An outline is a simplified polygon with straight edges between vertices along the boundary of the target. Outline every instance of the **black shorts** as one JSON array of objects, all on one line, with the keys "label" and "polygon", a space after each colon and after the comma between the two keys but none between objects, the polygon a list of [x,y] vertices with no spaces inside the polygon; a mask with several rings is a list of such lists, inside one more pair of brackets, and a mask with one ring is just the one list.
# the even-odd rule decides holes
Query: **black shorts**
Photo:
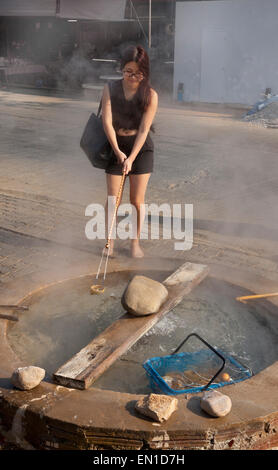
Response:
[{"label": "black shorts", "polygon": [[[131,170],[128,174],[144,174],[153,172],[153,163],[154,159],[153,154],[154,147],[153,142],[150,136],[148,135],[145,142],[137,156],[133,162]],[[122,136],[116,135],[119,148],[124,153],[129,157],[133,147],[136,137],[136,135],[126,136]],[[112,151],[111,160],[105,171],[107,174],[122,175],[122,164],[118,164],[116,155]]]}]

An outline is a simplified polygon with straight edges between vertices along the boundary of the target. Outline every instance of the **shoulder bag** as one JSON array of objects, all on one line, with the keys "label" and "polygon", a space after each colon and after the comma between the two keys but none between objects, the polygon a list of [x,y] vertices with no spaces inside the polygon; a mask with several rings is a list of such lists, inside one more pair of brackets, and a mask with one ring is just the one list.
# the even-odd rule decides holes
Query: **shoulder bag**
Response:
[{"label": "shoulder bag", "polygon": [[[112,153],[112,149],[110,144],[104,131],[102,121],[100,114],[102,103],[101,99],[99,106],[97,114],[92,113],[86,125],[80,141],[80,145],[82,149],[85,153],[93,166],[102,169],[106,169],[110,160]],[[111,94],[111,86],[108,82],[109,88]]]}]

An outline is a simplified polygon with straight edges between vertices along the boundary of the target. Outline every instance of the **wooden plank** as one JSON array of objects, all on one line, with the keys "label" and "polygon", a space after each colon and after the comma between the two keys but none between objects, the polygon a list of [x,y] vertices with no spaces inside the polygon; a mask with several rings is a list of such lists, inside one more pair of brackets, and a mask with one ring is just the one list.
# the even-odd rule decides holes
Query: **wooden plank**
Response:
[{"label": "wooden plank", "polygon": [[138,317],[133,316],[127,313],[107,328],[80,351],[62,366],[53,374],[53,378],[56,383],[73,388],[86,389],[105,372],[109,366],[113,363],[135,343],[165,315],[175,307],[183,298],[187,294],[205,278],[209,271],[208,266],[186,262],[171,275],[163,281],[168,290],[168,297],[157,313],[148,316]]}]

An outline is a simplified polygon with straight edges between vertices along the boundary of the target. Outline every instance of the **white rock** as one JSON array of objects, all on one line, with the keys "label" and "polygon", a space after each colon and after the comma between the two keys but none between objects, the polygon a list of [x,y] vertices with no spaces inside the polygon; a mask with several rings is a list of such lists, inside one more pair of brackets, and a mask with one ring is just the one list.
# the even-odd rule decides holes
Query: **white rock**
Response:
[{"label": "white rock", "polygon": [[135,405],[135,409],[140,413],[144,415],[149,417],[155,421],[162,422],[166,421],[177,408],[178,404],[178,399],[167,395],[151,394],[143,397],[137,401]]},{"label": "white rock", "polygon": [[227,415],[231,411],[232,403],[231,398],[215,390],[209,390],[211,391],[204,392],[203,396],[201,400],[201,407],[205,412],[214,417],[222,417]]},{"label": "white rock", "polygon": [[168,296],[168,290],[163,284],[150,278],[136,274],[129,283],[124,292],[121,300],[124,308],[130,313],[137,316],[142,316],[156,313]]},{"label": "white rock", "polygon": [[45,370],[39,367],[33,366],[28,366],[22,367],[16,369],[13,373],[11,377],[11,381],[14,386],[22,390],[28,390],[32,389],[38,385],[44,379],[45,375]]}]

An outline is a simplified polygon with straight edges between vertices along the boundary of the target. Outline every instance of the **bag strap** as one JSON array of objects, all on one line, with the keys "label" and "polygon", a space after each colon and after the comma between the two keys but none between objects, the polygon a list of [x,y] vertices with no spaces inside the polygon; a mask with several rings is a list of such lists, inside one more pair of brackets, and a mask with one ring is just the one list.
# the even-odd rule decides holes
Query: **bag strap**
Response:
[{"label": "bag strap", "polygon": [[[97,116],[98,118],[100,115],[101,110],[102,106],[102,100],[101,98],[98,109]],[[110,94],[111,97],[112,86],[111,82],[108,81],[108,85]]]},{"label": "bag strap", "polygon": [[98,118],[100,115],[100,113],[102,105],[102,98],[99,104],[97,115]]}]

